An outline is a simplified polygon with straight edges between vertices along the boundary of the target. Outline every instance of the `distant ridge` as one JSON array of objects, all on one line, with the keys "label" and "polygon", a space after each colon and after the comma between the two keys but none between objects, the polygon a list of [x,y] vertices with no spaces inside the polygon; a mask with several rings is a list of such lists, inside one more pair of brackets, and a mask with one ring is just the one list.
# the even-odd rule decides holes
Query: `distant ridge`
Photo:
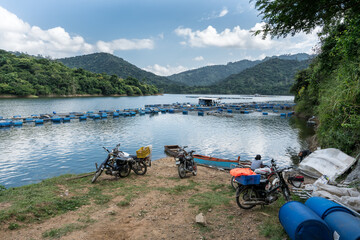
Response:
[{"label": "distant ridge", "polygon": [[89,71],[97,73],[106,73],[110,75],[116,75],[119,77],[124,79],[130,76],[135,78],[146,83],[156,85],[159,89],[161,91],[169,93],[181,93],[181,84],[177,84],[172,82],[166,77],[158,76],[150,72],[143,70],[119,57],[106,53],[94,53],[91,54],[67,58],[62,58],[56,60],[71,68],[82,68]]},{"label": "distant ridge", "polygon": [[267,57],[265,59],[252,61],[248,60],[243,60],[235,62],[231,62],[225,65],[219,65],[207,66],[200,68],[183,72],[169,76],[167,77],[173,81],[190,86],[207,86],[212,85],[223,80],[233,74],[237,74],[241,72],[246,69],[256,66],[256,65],[274,58],[286,60],[294,60],[301,61],[310,59],[314,56],[303,53],[299,53],[291,55],[291,54],[277,56]]}]

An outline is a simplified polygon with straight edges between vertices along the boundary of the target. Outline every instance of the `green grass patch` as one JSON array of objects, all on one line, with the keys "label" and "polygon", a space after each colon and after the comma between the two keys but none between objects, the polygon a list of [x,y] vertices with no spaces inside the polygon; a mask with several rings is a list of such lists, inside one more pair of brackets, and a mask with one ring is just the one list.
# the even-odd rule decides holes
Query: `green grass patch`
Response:
[{"label": "green grass patch", "polygon": [[[285,231],[279,221],[278,216],[279,211],[282,205],[286,203],[283,197],[280,197],[279,199],[270,205],[266,205],[265,207],[261,208],[254,208],[256,209],[254,210],[258,212],[258,216],[262,216],[261,218],[257,219],[262,223],[259,226],[259,230],[260,234],[272,240],[279,240],[288,239],[288,237]],[[293,200],[298,200],[300,199],[296,196],[292,196]],[[266,214],[268,216],[264,217],[263,218],[261,212]]]},{"label": "green grass patch", "polygon": [[52,238],[50,239],[60,238],[74,231],[83,229],[87,227],[87,225],[83,225],[74,223],[73,224],[69,224],[65,225],[62,227],[58,228],[54,228],[47,231],[42,234],[42,237],[45,238]]},{"label": "green grass patch", "polygon": [[229,187],[230,186],[223,184],[219,184],[221,185],[210,185],[211,189],[211,191],[202,193],[199,193],[192,196],[188,201],[191,205],[199,207],[199,211],[207,211],[217,206],[224,205],[229,205],[229,203],[234,197],[234,195],[231,186]]},{"label": "green grass patch", "polygon": [[174,195],[180,194],[187,191],[192,190],[197,190],[196,187],[200,184],[198,183],[197,183],[192,180],[188,180],[188,185],[179,185],[172,187],[158,187],[155,189],[164,192],[166,192],[170,194],[176,194]]}]

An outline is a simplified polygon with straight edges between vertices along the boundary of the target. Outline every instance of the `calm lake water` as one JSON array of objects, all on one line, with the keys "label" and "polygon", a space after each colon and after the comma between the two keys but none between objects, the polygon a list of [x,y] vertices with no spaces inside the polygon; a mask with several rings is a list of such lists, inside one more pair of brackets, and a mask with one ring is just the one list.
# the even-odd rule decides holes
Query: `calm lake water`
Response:
[{"label": "calm lake water", "polygon": [[[47,178],[67,173],[83,173],[95,170],[94,162],[100,163],[107,155],[102,146],[112,148],[119,142],[123,151],[133,154],[142,146],[153,145],[153,160],[164,157],[164,145],[176,144],[189,146],[189,150],[194,150],[199,154],[230,159],[236,159],[238,155],[243,159],[253,159],[256,154],[261,154],[265,160],[275,159],[284,165],[290,165],[292,161],[292,155],[296,154],[299,150],[306,147],[304,139],[312,133],[303,122],[294,117],[288,118],[280,118],[279,113],[273,113],[269,111],[269,115],[265,116],[258,112],[247,114],[233,114],[234,118],[227,118],[212,116],[197,116],[196,111],[185,116],[180,113],[138,116],[90,120],[80,122],[76,119],[72,119],[70,123],[55,124],[48,122],[40,126],[36,126],[32,123],[25,124],[19,128],[0,128],[0,184],[6,187],[13,187],[38,182]],[[91,110],[95,111],[107,109],[112,110],[128,108],[140,108],[147,104],[196,103],[197,98],[188,98],[189,95],[177,95],[167,94],[163,96],[128,97],[59,98],[27,99],[0,99],[0,116],[11,117],[15,115],[28,116],[32,114],[40,114],[56,112],[83,112]],[[293,97],[287,96],[253,97],[245,96],[231,96],[244,99],[225,99],[221,101],[231,103],[277,101],[293,101]]]}]

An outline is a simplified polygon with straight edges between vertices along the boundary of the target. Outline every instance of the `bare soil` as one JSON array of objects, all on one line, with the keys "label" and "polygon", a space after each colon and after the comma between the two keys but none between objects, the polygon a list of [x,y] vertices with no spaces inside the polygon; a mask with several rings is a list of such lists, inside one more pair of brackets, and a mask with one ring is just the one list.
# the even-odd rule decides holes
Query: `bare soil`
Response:
[{"label": "bare soil", "polygon": [[[238,207],[235,200],[235,190],[229,204],[217,205],[203,213],[206,218],[206,225],[203,226],[195,222],[196,215],[201,212],[198,206],[190,203],[189,199],[194,195],[218,190],[210,189],[210,185],[223,184],[223,188],[230,184],[230,174],[227,172],[200,166],[198,168],[198,175],[183,179],[179,179],[176,165],[173,158],[164,158],[153,162],[145,176],[134,175],[133,171],[129,177],[116,179],[103,173],[94,185],[114,181],[123,181],[125,185],[141,186],[143,183],[151,191],[135,191],[136,195],[126,204],[124,195],[118,194],[118,190],[105,192],[113,197],[105,204],[100,204],[91,203],[80,208],[38,223],[31,223],[18,229],[10,230],[6,227],[0,227],[0,239],[46,239],[51,237],[44,236],[44,233],[58,229],[65,229],[63,234],[52,237],[61,239],[120,239],[233,239],[267,239],[259,234],[259,225],[262,219],[269,217],[266,213],[261,212],[257,206],[254,210],[243,210]],[[161,190],[189,184],[197,185],[179,194]],[[69,197],[72,193],[60,187],[61,191],[59,195]],[[7,207],[3,205],[0,209]]]}]

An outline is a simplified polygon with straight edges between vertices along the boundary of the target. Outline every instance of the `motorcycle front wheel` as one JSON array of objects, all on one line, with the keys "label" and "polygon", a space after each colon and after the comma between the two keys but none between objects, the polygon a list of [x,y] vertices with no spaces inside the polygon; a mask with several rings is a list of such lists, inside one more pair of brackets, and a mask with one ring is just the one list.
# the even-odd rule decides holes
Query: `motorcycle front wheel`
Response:
[{"label": "motorcycle front wheel", "polygon": [[178,167],[178,171],[180,178],[185,178],[186,176],[186,171],[184,167],[184,165],[182,162]]},{"label": "motorcycle front wheel", "polygon": [[193,171],[192,172],[193,176],[196,176],[197,174],[197,165],[194,161],[193,167]]},{"label": "motorcycle front wheel", "polygon": [[133,166],[132,164],[132,168],[137,175],[144,175],[147,171],[147,165],[143,162],[139,162],[135,163]]},{"label": "motorcycle front wheel", "polygon": [[122,178],[129,176],[131,169],[131,167],[129,163],[127,163],[123,165],[119,171],[119,176]]},{"label": "motorcycle front wheel", "polygon": [[239,185],[235,182],[235,178],[233,175],[230,181],[232,182],[230,182],[232,187],[236,190],[237,189],[237,185]]},{"label": "motorcycle front wheel", "polygon": [[100,167],[95,173],[93,177],[91,182],[94,183],[101,174],[103,171]]},{"label": "motorcycle front wheel", "polygon": [[292,201],[291,200],[291,196],[290,191],[288,187],[284,187],[283,189],[282,187],[282,191],[286,202]]},{"label": "motorcycle front wheel", "polygon": [[245,202],[254,200],[258,198],[258,194],[256,190],[252,187],[242,187],[238,186],[236,197],[236,200],[237,204],[240,208],[248,210],[256,206],[256,205],[245,204]]}]

